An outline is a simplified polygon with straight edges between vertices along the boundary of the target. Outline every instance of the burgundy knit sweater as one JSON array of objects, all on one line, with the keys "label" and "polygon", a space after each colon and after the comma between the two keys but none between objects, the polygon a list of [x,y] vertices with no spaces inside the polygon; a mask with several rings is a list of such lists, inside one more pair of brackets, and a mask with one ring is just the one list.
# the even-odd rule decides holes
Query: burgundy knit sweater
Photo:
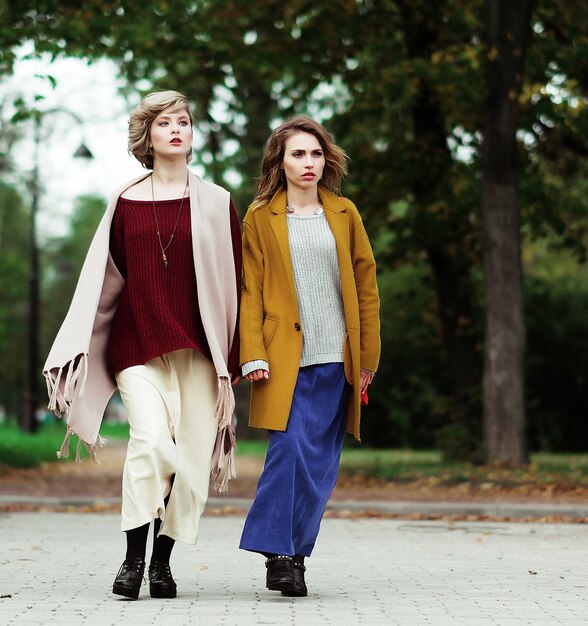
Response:
[{"label": "burgundy knit sweater", "polygon": [[[211,360],[211,355],[199,310],[192,246],[190,211],[190,199],[185,197],[174,238],[166,252],[169,267],[165,268],[158,239],[152,202],[119,198],[111,226],[110,249],[114,261],[125,281],[111,329],[108,347],[108,360],[110,371],[115,373],[132,366],[143,364],[156,357],[179,349],[195,349]],[[182,199],[155,202],[162,243],[165,248],[171,236]],[[239,302],[241,282],[241,229],[232,200],[230,206],[231,231],[235,264],[237,297]],[[231,374],[237,372],[239,353],[238,333],[236,329],[229,356],[228,369]]]}]

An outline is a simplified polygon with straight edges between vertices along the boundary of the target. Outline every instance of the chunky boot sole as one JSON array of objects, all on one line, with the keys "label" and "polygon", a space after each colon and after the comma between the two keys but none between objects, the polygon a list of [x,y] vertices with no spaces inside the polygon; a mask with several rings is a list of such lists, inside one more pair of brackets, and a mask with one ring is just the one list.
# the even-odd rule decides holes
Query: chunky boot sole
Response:
[{"label": "chunky boot sole", "polygon": [[112,589],[113,594],[122,596],[133,599],[138,599],[143,580],[143,576],[145,564],[144,560],[139,557],[131,557],[124,560],[115,578]]},{"label": "chunky boot sole", "polygon": [[153,560],[149,567],[149,587],[151,598],[158,598],[169,599],[176,598],[177,594],[177,586],[173,578],[169,564]]},{"label": "chunky boot sole", "polygon": [[281,590],[282,595],[288,597],[306,597],[308,594],[304,573],[306,569],[304,565],[294,561],[293,568],[293,575],[294,573],[293,583],[284,589]]},{"label": "chunky boot sole", "polygon": [[155,585],[150,585],[150,595],[152,598],[167,599],[172,599],[177,597],[177,589],[173,587],[162,587]]},{"label": "chunky boot sole", "polygon": [[289,587],[281,590],[281,594],[286,597],[305,597],[309,594],[306,589],[301,589],[293,587]]},{"label": "chunky boot sole", "polygon": [[132,587],[115,583],[112,590],[113,594],[135,599],[139,598],[140,588]]}]

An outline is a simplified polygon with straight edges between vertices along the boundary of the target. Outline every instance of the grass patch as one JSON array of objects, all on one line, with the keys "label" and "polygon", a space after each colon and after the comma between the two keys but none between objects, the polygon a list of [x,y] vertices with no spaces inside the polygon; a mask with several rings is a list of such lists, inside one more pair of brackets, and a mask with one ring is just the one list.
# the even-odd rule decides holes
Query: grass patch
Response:
[{"label": "grass patch", "polygon": [[342,476],[363,476],[401,484],[418,483],[427,483],[431,486],[450,487],[469,485],[474,488],[505,490],[522,489],[528,487],[547,489],[551,487],[588,488],[588,454],[542,453],[532,453],[530,465],[518,467],[509,467],[463,464],[443,461],[441,453],[436,451],[392,450],[378,450],[350,447],[343,450],[340,472]]},{"label": "grass patch", "polygon": [[[66,432],[65,424],[61,421],[56,421],[50,424],[40,426],[38,433],[32,434],[23,432],[13,423],[0,423],[0,467],[27,468],[36,467],[43,463],[57,461],[56,451],[60,449]],[[240,456],[251,456],[264,457],[267,447],[267,440],[247,441],[239,440],[237,451]],[[128,439],[128,429],[127,423],[105,423],[100,427],[100,435],[107,439]],[[71,462],[75,460],[75,448],[77,444],[77,437],[73,436],[70,442],[70,457],[60,462]],[[82,445],[81,454],[82,458],[89,456]]]},{"label": "grass patch", "polygon": [[268,442],[263,440],[254,440],[250,441],[239,439],[237,442],[237,446],[236,451],[238,456],[247,456],[264,457],[266,453]]},{"label": "grass patch", "polygon": [[436,451],[428,451],[377,449],[349,447],[343,449],[340,472],[344,475],[364,474],[369,477],[380,478],[402,482],[409,482],[414,475],[432,475],[438,472],[441,466],[459,469],[459,464],[443,462],[441,453]]},{"label": "grass patch", "polygon": [[[489,466],[478,466],[443,461],[441,453],[437,451],[374,449],[348,444],[343,450],[340,473],[343,478],[350,477],[381,480],[398,484],[433,487],[471,491],[516,491],[524,495],[525,491],[574,490],[588,489],[588,454],[536,453],[531,455],[531,463],[527,466],[512,468]],[[61,446],[65,433],[65,425],[61,420],[41,427],[36,435],[21,432],[16,425],[9,423],[0,424],[0,467],[28,468],[57,460],[56,452]],[[251,456],[263,458],[267,449],[267,440],[248,440],[239,439],[236,454],[243,457]],[[100,434],[106,438],[128,439],[128,425],[103,423]],[[77,441],[75,436],[70,443],[70,462],[74,460]],[[82,455],[88,456],[83,448]]]},{"label": "grass patch", "polygon": [[[45,462],[57,461],[56,451],[60,449],[66,432],[65,424],[61,421],[46,425],[42,425],[37,433],[33,434],[22,432],[14,423],[0,423],[0,467],[30,468],[35,467]],[[128,438],[128,426],[124,424],[104,424],[101,430],[101,435],[107,438]],[[75,456],[74,446],[78,444],[70,441],[70,462]],[[82,454],[86,455],[85,448]]]},{"label": "grass patch", "polygon": [[65,428],[54,426],[41,428],[38,434],[31,434],[20,431],[14,424],[0,424],[0,466],[23,468],[35,467],[44,462],[56,460],[56,452],[61,446],[65,433]]},{"label": "grass patch", "polygon": [[552,453],[536,453],[531,455],[531,464],[544,471],[557,472],[563,472],[567,473],[571,471],[578,475],[588,476],[588,454],[574,454]]}]

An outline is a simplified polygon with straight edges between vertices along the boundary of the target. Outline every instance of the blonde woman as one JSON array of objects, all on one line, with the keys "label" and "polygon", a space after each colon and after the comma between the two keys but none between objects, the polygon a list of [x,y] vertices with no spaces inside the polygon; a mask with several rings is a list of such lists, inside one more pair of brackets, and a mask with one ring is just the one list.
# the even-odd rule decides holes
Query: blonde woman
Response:
[{"label": "blonde woman", "polygon": [[239,547],[266,555],[266,586],[287,596],[307,596],[304,559],[312,554],[327,501],[336,481],[345,430],[360,440],[360,398],[372,381],[380,356],[379,305],[374,256],[358,210],[350,200],[337,196],[339,184],[346,171],[346,155],[322,126],[306,116],[287,120],[272,133],[265,148],[256,194],[244,220],[243,247],[244,276],[240,328],[242,377],[252,382],[250,426],[270,430],[267,456],[254,501],[246,520]]},{"label": "blonde woman", "polygon": [[196,176],[186,168],[192,153],[192,116],[187,98],[176,91],[164,91],[147,95],[129,118],[129,150],[149,172],[115,190],[87,255],[70,309],[52,348],[44,369],[50,393],[50,408],[67,416],[68,433],[61,452],[67,456],[69,436],[76,433],[92,454],[103,442],[98,432],[105,405],[117,386],[128,414],[130,435],[122,482],[122,530],[126,532],[127,553],[113,584],[113,594],[138,598],[145,566],[147,535],[153,520],[153,546],[148,573],[151,597],[175,598],[177,588],[168,563],[175,540],[195,545],[212,475],[214,491],[223,492],[234,473],[234,440],[232,376],[238,368],[238,337],[236,332],[241,274],[241,238],[239,221],[227,191]]}]

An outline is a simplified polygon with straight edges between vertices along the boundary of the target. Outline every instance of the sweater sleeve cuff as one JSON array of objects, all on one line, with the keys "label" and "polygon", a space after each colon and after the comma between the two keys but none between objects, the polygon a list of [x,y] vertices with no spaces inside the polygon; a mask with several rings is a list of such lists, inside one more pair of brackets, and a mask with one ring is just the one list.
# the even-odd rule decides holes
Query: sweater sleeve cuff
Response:
[{"label": "sweater sleeve cuff", "polygon": [[256,360],[250,361],[245,363],[241,365],[242,375],[244,377],[250,373],[258,369],[261,369],[269,372],[269,365],[267,361],[263,360]]}]

